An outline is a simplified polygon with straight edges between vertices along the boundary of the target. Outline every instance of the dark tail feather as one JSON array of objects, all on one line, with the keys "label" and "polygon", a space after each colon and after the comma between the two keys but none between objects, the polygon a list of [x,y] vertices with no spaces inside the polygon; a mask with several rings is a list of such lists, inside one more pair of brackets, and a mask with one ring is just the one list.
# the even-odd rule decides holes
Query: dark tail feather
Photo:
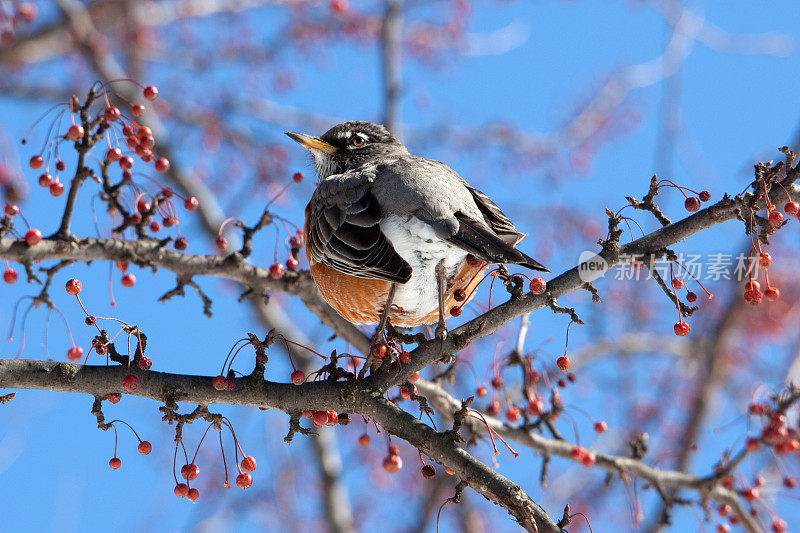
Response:
[{"label": "dark tail feather", "polygon": [[548,269],[498,236],[488,228],[459,213],[456,216],[459,222],[459,231],[448,240],[480,259],[492,263],[518,264],[533,270],[549,272]]}]

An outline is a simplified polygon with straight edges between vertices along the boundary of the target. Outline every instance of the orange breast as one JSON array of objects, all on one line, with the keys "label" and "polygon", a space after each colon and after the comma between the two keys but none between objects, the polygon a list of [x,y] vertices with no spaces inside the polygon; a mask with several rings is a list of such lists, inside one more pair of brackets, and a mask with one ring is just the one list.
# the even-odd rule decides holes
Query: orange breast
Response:
[{"label": "orange breast", "polygon": [[[323,298],[344,318],[354,324],[377,324],[386,303],[390,288],[390,281],[360,278],[340,272],[312,259],[306,246],[306,255],[310,265],[310,272]],[[445,317],[449,318],[449,311],[453,306],[466,304],[471,298],[471,294],[481,280],[483,271],[488,264],[481,262],[472,267],[465,261],[454,277],[448,281],[445,296]],[[394,306],[390,313],[390,322],[397,327],[410,327],[438,322],[438,305],[426,312],[412,314]],[[466,301],[457,302],[454,297],[456,289],[463,289],[468,297]],[[308,235],[308,207],[306,213],[305,235]],[[435,294],[438,288],[434,285],[429,289]]]}]

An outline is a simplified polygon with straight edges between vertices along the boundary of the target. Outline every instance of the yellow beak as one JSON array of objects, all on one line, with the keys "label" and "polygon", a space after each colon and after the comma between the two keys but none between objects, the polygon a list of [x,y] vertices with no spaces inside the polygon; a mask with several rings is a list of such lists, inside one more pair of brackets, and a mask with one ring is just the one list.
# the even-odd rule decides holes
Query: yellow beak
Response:
[{"label": "yellow beak", "polygon": [[336,147],[320,139],[320,138],[301,133],[287,131],[285,134],[311,152],[317,150],[328,154],[332,154],[338,150]]}]

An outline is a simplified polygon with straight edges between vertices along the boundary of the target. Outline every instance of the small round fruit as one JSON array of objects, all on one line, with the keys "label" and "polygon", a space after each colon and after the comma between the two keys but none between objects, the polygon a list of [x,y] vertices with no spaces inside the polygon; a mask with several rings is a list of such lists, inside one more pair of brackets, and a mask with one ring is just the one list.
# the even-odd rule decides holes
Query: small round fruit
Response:
[{"label": "small round fruit", "polygon": [[178,498],[182,498],[186,497],[189,491],[189,488],[187,484],[183,483],[178,483],[174,488],[174,493]]},{"label": "small round fruit", "polygon": [[141,441],[138,446],[137,448],[138,452],[142,455],[148,455],[152,450],[152,446],[150,442],[148,441]]},{"label": "small round fruit", "polygon": [[762,269],[768,269],[771,265],[772,260],[771,255],[767,252],[761,252],[759,256],[759,267]]},{"label": "small round fruit", "polygon": [[223,237],[218,237],[215,242],[215,244],[216,248],[220,251],[224,251],[227,249],[228,243],[227,239]]},{"label": "small round fruit", "polygon": [[294,257],[290,257],[286,262],[286,268],[290,271],[296,271],[299,265],[299,261],[295,258]]},{"label": "small round fruit", "polygon": [[783,215],[779,211],[775,210],[770,213],[768,219],[771,226],[776,228],[781,226],[783,222]]},{"label": "small round fruit", "polygon": [[118,148],[110,148],[106,153],[105,157],[107,161],[114,162],[119,161],[122,157],[122,151]]},{"label": "small round fruit", "polygon": [[150,101],[155,100],[158,96],[158,90],[155,86],[151,85],[143,88],[143,94],[146,99]]},{"label": "small round fruit", "polygon": [[243,472],[238,475],[236,479],[236,483],[238,487],[242,489],[246,489],[252,486],[253,481],[252,477],[249,473]]},{"label": "small round fruit", "polygon": [[134,286],[136,282],[136,280],[135,275],[131,273],[127,273],[121,278],[121,282],[122,286],[126,288],[130,288]]},{"label": "small round fruit", "polygon": [[163,173],[170,169],[170,163],[168,159],[164,157],[160,157],[155,160],[155,168],[159,173]]},{"label": "small round fruit", "polygon": [[82,358],[83,354],[83,349],[78,346],[74,346],[68,350],[67,354],[67,358],[71,361],[78,361]]},{"label": "small round fruit", "polygon": [[684,286],[684,282],[683,280],[678,278],[674,278],[671,282],[672,288],[675,290],[679,290],[683,288]]},{"label": "small round fruit", "polygon": [[791,201],[784,205],[784,211],[787,216],[793,216],[797,215],[800,211],[800,203]]},{"label": "small round fruit", "polygon": [[366,447],[370,445],[371,439],[368,434],[362,434],[358,439],[358,444],[363,447]]},{"label": "small round fruit", "polygon": [[455,306],[451,307],[449,312],[451,316],[458,317],[462,312],[462,307],[458,306]]},{"label": "small round fruit", "polygon": [[688,197],[685,201],[685,209],[690,212],[695,212],[699,210],[701,206],[700,198],[695,197]]},{"label": "small round fruit", "polygon": [[779,299],[780,298],[780,294],[779,290],[775,287],[768,287],[764,292],[764,297],[769,301],[775,301]]},{"label": "small round fruit", "polygon": [[248,456],[243,458],[240,464],[243,471],[248,472],[254,471],[257,465],[254,456]]},{"label": "small round fruit", "polygon": [[186,250],[188,247],[188,240],[184,237],[179,237],[179,238],[175,240],[174,245],[175,248],[180,251]]},{"label": "small round fruit", "polygon": [[136,375],[131,374],[127,374],[123,380],[123,387],[129,392],[133,392],[137,390],[140,384],[139,379]]},{"label": "small round fruit", "polygon": [[73,124],[68,130],[66,135],[68,139],[75,141],[79,140],[79,139],[83,138],[85,132],[82,126],[77,124]]},{"label": "small round fruit", "polygon": [[190,488],[188,491],[187,495],[187,499],[193,502],[199,499],[199,490],[195,488]]},{"label": "small round fruit", "polygon": [[686,296],[687,301],[690,303],[692,303],[696,301],[697,299],[697,294],[693,292],[688,292]]},{"label": "small round fruit", "polygon": [[18,278],[18,273],[13,268],[9,267],[3,272],[3,278],[4,282],[8,284],[12,284],[16,282]]},{"label": "small round fruit", "polygon": [[546,282],[541,278],[537,277],[537,278],[532,279],[529,285],[529,288],[532,293],[538,295],[543,293],[546,289]]},{"label": "small round fruit", "polygon": [[217,375],[212,380],[212,385],[214,389],[221,391],[227,389],[227,378],[222,375]]},{"label": "small round fruit", "polygon": [[50,194],[54,197],[59,197],[63,194],[64,190],[64,184],[59,181],[55,181],[49,186],[49,190]]},{"label": "small round fruit", "polygon": [[315,427],[322,427],[327,425],[328,419],[328,415],[327,411],[315,411],[312,418]]},{"label": "small round fruit", "polygon": [[275,263],[270,266],[269,270],[269,274],[271,278],[276,279],[280,279],[284,276],[285,270],[283,264],[279,263]]},{"label": "small round fruit", "polygon": [[6,217],[12,218],[19,214],[19,207],[15,204],[6,204],[4,208],[4,213]]},{"label": "small round fruit", "polygon": [[685,336],[689,334],[690,328],[687,322],[680,321],[674,325],[674,333],[678,336]]},{"label": "small round fruit", "polygon": [[426,479],[431,479],[436,476],[436,471],[434,467],[431,465],[426,465],[421,468],[421,472],[422,476]]},{"label": "small round fruit", "polygon": [[82,289],[82,284],[78,279],[74,279],[74,278],[67,281],[65,285],[66,292],[71,295],[76,295],[80,293]]},{"label": "small round fruit", "polygon": [[46,172],[39,176],[38,180],[38,184],[42,187],[44,188],[48,188],[52,185],[53,181],[52,176],[48,173]]},{"label": "small round fruit", "polygon": [[371,351],[373,357],[377,359],[383,359],[387,352],[387,346],[382,343],[377,343],[372,346]]},{"label": "small round fruit", "polygon": [[188,481],[193,481],[199,476],[200,470],[196,464],[192,463],[190,464],[186,464],[182,466],[181,471],[181,476]]},{"label": "small round fruit", "polygon": [[33,170],[39,169],[42,167],[44,162],[42,157],[38,155],[37,156],[33,156],[29,161],[29,165]]},{"label": "small round fruit", "polygon": [[466,298],[466,292],[462,289],[456,289],[454,292],[453,296],[455,301],[461,302],[465,300]]},{"label": "small round fruit", "polygon": [[568,357],[564,356],[562,356],[557,359],[557,366],[563,371],[564,371],[568,370],[571,364],[571,362]]},{"label": "small round fruit", "polygon": [[189,211],[194,211],[198,208],[199,204],[199,203],[196,197],[192,196],[187,198],[184,202],[184,204],[185,208]]},{"label": "small round fruit", "polygon": [[291,381],[296,385],[300,385],[304,383],[305,381],[305,373],[301,370],[295,370],[291,375]]},{"label": "small round fruit", "polygon": [[606,422],[602,421],[598,421],[594,423],[594,431],[599,434],[603,433],[607,430],[607,426]]},{"label": "small round fruit", "polygon": [[384,469],[391,474],[397,473],[402,467],[402,460],[398,455],[394,454],[390,454],[385,457],[382,464]]},{"label": "small round fruit", "polygon": [[109,461],[109,466],[113,469],[119,469],[121,466],[121,461],[119,458],[115,457]]},{"label": "small round fruit", "polygon": [[300,172],[295,172],[292,177],[292,178],[295,183],[299,183],[303,181],[303,174]]},{"label": "small round fruit", "polygon": [[709,191],[705,190],[704,190],[699,193],[699,198],[702,202],[706,202],[710,200],[711,195]]}]

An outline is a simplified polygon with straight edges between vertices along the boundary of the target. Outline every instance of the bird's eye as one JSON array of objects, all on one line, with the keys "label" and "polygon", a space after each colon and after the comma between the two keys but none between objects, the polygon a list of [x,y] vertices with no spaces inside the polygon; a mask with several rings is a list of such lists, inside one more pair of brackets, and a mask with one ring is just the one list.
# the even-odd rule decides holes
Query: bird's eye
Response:
[{"label": "bird's eye", "polygon": [[350,139],[350,144],[355,147],[360,147],[364,145],[366,141],[363,137],[357,135]]}]

